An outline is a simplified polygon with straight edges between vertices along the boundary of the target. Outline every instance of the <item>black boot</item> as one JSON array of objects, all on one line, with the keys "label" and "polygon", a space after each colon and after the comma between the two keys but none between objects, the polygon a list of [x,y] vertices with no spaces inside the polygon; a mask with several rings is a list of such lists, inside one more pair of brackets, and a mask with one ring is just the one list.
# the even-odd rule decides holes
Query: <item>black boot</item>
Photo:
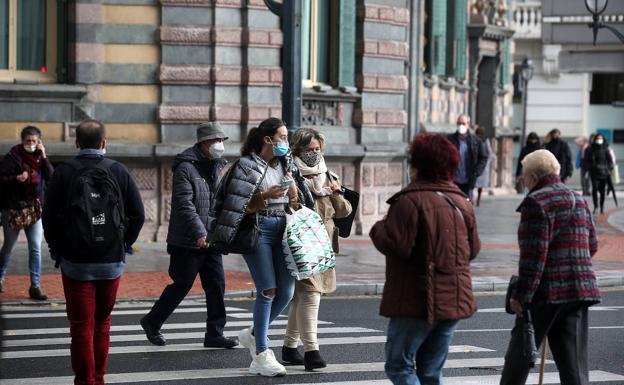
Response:
[{"label": "black boot", "polygon": [[140,324],[144,331],[149,342],[153,344],[158,346],[162,346],[166,345],[166,340],[160,331],[160,328],[155,327],[148,321],[146,317],[144,317],[140,320]]},{"label": "black boot", "polygon": [[310,371],[316,369],[324,368],[327,366],[326,363],[321,356],[319,350],[315,350],[313,351],[305,352],[304,357],[304,362],[305,370]]},{"label": "black boot", "polygon": [[284,346],[282,348],[282,360],[283,364],[288,365],[302,365],[304,362],[304,360],[297,348],[291,348]]}]

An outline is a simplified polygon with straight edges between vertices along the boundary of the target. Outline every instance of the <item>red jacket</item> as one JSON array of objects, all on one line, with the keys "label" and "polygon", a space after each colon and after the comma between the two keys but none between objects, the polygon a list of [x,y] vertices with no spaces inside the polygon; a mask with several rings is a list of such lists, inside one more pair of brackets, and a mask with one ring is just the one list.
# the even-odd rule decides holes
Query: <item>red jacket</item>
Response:
[{"label": "red jacket", "polygon": [[[375,247],[386,256],[386,280],[379,314],[389,317],[411,317],[427,320],[430,324],[438,320],[460,319],[470,317],[477,309],[471,286],[470,260],[474,259],[480,250],[480,242],[473,210],[465,195],[451,182],[433,183],[418,181],[412,183],[389,199],[390,207],[386,218],[376,223],[369,233]],[[462,215],[442,196],[436,192],[441,192],[451,199]]]}]

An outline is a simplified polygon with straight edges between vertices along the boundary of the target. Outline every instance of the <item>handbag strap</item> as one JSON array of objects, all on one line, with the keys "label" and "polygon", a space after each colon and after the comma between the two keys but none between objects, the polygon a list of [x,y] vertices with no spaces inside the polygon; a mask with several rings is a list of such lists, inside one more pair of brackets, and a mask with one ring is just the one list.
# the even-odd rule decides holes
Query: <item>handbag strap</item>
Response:
[{"label": "handbag strap", "polygon": [[465,216],[461,210],[453,201],[448,195],[440,191],[436,191],[436,195],[437,194],[441,197],[452,207],[456,210],[464,222],[464,223],[466,227],[468,238],[470,243],[470,247],[472,248],[473,242],[471,229]]}]

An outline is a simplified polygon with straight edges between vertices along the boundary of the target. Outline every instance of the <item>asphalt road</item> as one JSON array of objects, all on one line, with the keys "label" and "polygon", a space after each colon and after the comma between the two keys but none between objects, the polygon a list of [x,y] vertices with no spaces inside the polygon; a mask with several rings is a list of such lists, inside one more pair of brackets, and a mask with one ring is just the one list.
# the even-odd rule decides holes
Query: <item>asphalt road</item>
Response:
[{"label": "asphalt road", "polygon": [[[211,350],[202,348],[204,314],[200,301],[186,301],[169,320],[164,330],[169,342],[166,347],[154,347],[146,341],[137,322],[149,307],[150,303],[122,303],[117,306],[114,315],[107,383],[159,385],[185,384],[285,384],[308,383],[371,385],[389,384],[383,372],[385,329],[387,320],[377,315],[380,298],[326,298],[321,303],[319,334],[322,354],[330,365],[325,370],[307,374],[302,367],[288,367],[289,375],[279,378],[266,378],[246,375],[251,358],[245,349]],[[69,340],[63,307],[4,306],[3,311],[5,334],[2,359],[0,363],[0,385],[69,384],[73,383],[69,357]],[[455,335],[444,373],[446,384],[497,384],[513,318],[502,311],[502,295],[478,296],[480,311],[470,319],[461,322]],[[604,291],[604,301],[590,311],[590,370],[593,384],[624,384],[624,290]],[[234,335],[251,320],[252,301],[228,301],[229,311],[225,334]],[[281,317],[273,327],[272,343],[279,360],[286,317]],[[550,363],[546,365],[546,383],[559,383],[555,365]],[[529,383],[537,383],[531,376]]]}]

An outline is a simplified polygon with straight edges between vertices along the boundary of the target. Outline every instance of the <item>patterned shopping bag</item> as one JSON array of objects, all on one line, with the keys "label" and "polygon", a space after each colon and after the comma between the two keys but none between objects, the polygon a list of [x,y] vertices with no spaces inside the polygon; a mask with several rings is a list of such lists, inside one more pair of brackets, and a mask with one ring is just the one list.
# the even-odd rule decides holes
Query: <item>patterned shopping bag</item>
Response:
[{"label": "patterned shopping bag", "polygon": [[335,254],[332,248],[330,239],[325,226],[320,216],[314,211],[305,207],[302,207],[291,215],[287,215],[287,221],[283,244],[287,267],[290,273],[299,280],[309,278],[335,267]]}]

